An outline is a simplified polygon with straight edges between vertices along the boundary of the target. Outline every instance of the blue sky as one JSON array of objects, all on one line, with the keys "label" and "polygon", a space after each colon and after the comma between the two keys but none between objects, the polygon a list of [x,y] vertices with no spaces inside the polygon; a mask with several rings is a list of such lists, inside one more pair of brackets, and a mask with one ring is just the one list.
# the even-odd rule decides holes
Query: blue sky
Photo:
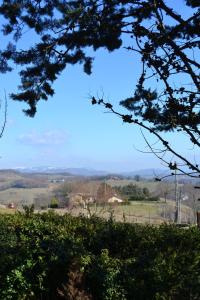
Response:
[{"label": "blue sky", "polygon": [[[4,134],[0,141],[0,168],[40,166],[79,167],[113,171],[127,171],[150,168],[161,168],[161,163],[151,154],[142,154],[133,147],[145,150],[145,143],[138,128],[131,125],[122,124],[122,121],[99,106],[91,106],[89,95],[103,95],[109,101],[117,105],[120,100],[129,96],[133,93],[137,78],[140,71],[140,64],[134,53],[128,53],[124,48],[110,54],[103,50],[97,51],[93,69],[93,74],[89,76],[84,74],[81,66],[68,67],[54,84],[55,95],[46,102],[39,102],[36,116],[32,118],[26,117],[22,111],[27,105],[8,99],[8,119]],[[4,100],[4,89],[7,95],[17,90],[19,79],[17,75],[18,68],[15,68],[14,72],[1,76],[0,98]],[[183,147],[183,140],[177,136],[177,147]],[[30,35],[25,38],[30,40]],[[1,121],[3,112],[1,109]],[[189,146],[185,148],[186,153]]]}]

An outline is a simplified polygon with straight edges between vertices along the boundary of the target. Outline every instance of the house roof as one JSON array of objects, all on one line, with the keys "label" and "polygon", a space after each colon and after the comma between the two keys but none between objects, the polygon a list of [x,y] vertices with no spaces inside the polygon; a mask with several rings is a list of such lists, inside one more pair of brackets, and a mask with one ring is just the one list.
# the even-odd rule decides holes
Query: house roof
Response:
[{"label": "house roof", "polygon": [[111,201],[116,202],[123,202],[123,200],[115,196],[111,197],[108,199],[108,202],[113,202]]}]

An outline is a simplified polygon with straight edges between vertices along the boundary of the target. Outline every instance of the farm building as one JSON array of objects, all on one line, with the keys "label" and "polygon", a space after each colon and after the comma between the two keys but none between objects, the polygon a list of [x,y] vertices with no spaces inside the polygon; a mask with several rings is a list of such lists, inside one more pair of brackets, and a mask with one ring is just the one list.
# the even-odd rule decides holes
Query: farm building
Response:
[{"label": "farm building", "polygon": [[84,206],[85,205],[90,203],[94,203],[95,202],[95,198],[94,196],[90,194],[79,193],[75,193],[70,195],[70,203],[74,205],[80,205],[80,204]]},{"label": "farm building", "polygon": [[115,196],[112,197],[107,200],[108,203],[122,203],[123,201],[123,200]]}]

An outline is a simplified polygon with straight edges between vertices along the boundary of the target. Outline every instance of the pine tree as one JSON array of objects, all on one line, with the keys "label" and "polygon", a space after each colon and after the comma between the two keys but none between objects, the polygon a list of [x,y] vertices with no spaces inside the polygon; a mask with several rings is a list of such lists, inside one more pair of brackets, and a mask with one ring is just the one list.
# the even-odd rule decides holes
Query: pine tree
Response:
[{"label": "pine tree", "polygon": [[[154,147],[148,145],[153,153],[165,162],[172,171],[176,167],[180,172],[195,176],[199,176],[200,169],[198,164],[190,160],[179,152],[163,138],[162,132],[183,132],[193,146],[200,147],[200,109],[199,105],[200,97],[199,57],[200,41],[199,37],[200,29],[200,0],[182,0],[182,4],[191,16],[185,17],[171,7],[167,0],[122,0],[76,0],[72,1],[60,0],[24,0],[4,0],[0,6],[0,13],[3,18],[1,23],[3,32],[9,41],[6,47],[0,50],[0,72],[4,73],[12,70],[13,64],[19,66],[19,74],[21,81],[18,92],[11,95],[12,99],[26,102],[30,107],[25,111],[30,117],[35,115],[38,101],[47,99],[54,94],[53,83],[68,65],[83,64],[84,73],[91,74],[93,58],[88,53],[88,48],[95,51],[100,48],[106,49],[110,52],[125,47],[124,40],[124,35],[131,44],[125,48],[132,53],[140,54],[141,64],[141,73],[133,94],[121,100],[120,104],[130,112],[126,114],[115,111],[112,104],[108,103],[103,99],[92,98],[92,104],[100,104],[122,118],[123,122],[139,126],[155,136],[163,147],[157,152]],[[36,40],[35,44],[30,44],[24,49],[19,49],[18,42],[28,30]],[[186,166],[187,171],[178,164],[162,157],[166,153],[170,153]]]}]

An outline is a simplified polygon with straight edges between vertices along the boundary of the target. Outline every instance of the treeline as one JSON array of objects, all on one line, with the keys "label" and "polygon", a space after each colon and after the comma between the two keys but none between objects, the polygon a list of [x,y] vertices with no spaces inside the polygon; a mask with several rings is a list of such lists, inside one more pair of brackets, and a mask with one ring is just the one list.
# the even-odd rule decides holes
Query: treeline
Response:
[{"label": "treeline", "polygon": [[0,185],[0,191],[3,191],[12,188],[30,189],[35,188],[43,188],[48,186],[46,182],[44,180],[30,179],[18,179],[13,181]]},{"label": "treeline", "polygon": [[122,186],[118,186],[114,187],[116,192],[122,197],[129,201],[140,201],[144,200],[149,201],[158,201],[159,199],[160,198],[156,195],[152,195],[147,187],[142,188],[132,183],[127,185]]},{"label": "treeline", "polygon": [[200,299],[200,277],[199,273],[200,263],[200,232],[197,228],[181,229],[174,226],[165,225],[158,227],[133,225],[124,223],[116,223],[111,219],[107,221],[96,218],[87,219],[82,217],[73,217],[69,215],[59,216],[53,213],[33,214],[32,210],[26,209],[25,214],[5,215],[0,215],[0,300],[40,299],[115,300],[152,300],[156,299],[169,300],[195,300]]}]

